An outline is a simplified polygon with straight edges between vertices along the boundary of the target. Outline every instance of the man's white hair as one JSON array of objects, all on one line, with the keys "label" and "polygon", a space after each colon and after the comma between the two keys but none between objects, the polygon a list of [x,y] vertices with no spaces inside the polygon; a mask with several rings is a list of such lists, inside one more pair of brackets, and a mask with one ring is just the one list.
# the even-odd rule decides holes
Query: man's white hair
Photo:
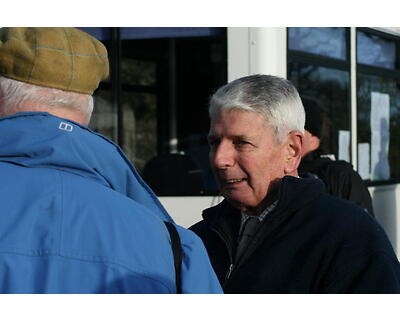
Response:
[{"label": "man's white hair", "polygon": [[233,81],[221,87],[210,97],[209,113],[212,119],[222,111],[233,110],[243,110],[258,113],[263,115],[267,125],[272,129],[276,143],[282,143],[286,136],[292,131],[296,130],[304,133],[305,114],[303,105],[297,90],[290,81],[279,77],[258,74],[244,77]]},{"label": "man's white hair", "polygon": [[91,95],[65,91],[61,90],[34,85],[0,76],[0,116],[5,116],[19,112],[30,111],[43,111],[47,109],[50,113],[52,108],[58,108],[71,109],[80,112],[87,119],[87,123],[89,122],[93,109],[93,98]]}]

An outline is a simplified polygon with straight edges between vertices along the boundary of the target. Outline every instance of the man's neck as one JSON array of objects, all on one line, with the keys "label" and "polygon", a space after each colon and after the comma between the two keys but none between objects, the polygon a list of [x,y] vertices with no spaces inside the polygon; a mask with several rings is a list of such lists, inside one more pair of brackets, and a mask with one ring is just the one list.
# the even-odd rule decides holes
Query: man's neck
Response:
[{"label": "man's neck", "polygon": [[241,210],[244,212],[248,215],[258,216],[259,215],[268,207],[274,203],[278,198],[279,197],[280,181],[278,181],[273,184],[268,192],[266,197],[265,198],[257,207],[251,208],[246,208],[245,210]]},{"label": "man's neck", "polygon": [[46,112],[55,116],[66,119],[71,120],[85,126],[87,126],[90,120],[90,116],[86,115],[79,110],[59,107],[47,107],[42,105],[38,105],[33,103],[32,105],[27,104],[27,106],[25,107],[11,108],[7,114],[2,114],[2,116],[5,116],[21,112]]}]

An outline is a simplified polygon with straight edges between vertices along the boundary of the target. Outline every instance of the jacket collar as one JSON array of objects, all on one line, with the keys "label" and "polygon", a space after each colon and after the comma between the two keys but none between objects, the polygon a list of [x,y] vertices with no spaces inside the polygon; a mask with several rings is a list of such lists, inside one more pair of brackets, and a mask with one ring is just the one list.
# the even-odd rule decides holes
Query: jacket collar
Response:
[{"label": "jacket collar", "polygon": [[0,161],[5,161],[28,167],[34,167],[51,168],[75,174],[93,180],[126,196],[148,208],[163,220],[172,222],[172,219],[151,190],[141,178],[119,147],[110,140],[75,122],[57,117],[44,112],[24,112],[0,118]]},{"label": "jacket collar", "polygon": [[[298,178],[286,176],[281,179],[278,202],[276,206],[264,220],[259,230],[255,236],[253,243],[242,257],[237,261],[237,265],[254,252],[257,247],[268,236],[279,229],[285,222],[290,217],[316,198],[320,196],[324,189],[323,181],[315,178]],[[240,222],[240,210],[234,208],[225,200],[215,206],[207,209],[203,211],[203,219],[210,229],[218,233],[225,243],[232,263],[235,251]]]},{"label": "jacket collar", "polygon": [[[279,220],[289,213],[302,208],[308,203],[317,198],[320,194],[324,192],[324,185],[322,181],[309,175],[305,175],[300,178],[290,176],[286,176],[281,179],[278,202],[275,208],[271,214],[274,218]],[[232,207],[230,205],[225,199],[222,202],[215,206],[207,209],[203,211],[203,219],[209,223],[214,224],[219,224],[221,220],[225,220],[228,215],[236,214],[240,214],[239,210]]]}]

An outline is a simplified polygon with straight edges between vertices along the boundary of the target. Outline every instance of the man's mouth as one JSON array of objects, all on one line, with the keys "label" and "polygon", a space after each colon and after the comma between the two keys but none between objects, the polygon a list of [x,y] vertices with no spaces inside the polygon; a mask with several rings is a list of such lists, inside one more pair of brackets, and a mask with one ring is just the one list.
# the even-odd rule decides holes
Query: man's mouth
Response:
[{"label": "man's mouth", "polygon": [[240,178],[242,179],[227,179],[224,181],[228,184],[238,183],[239,182],[247,180],[244,178]]}]

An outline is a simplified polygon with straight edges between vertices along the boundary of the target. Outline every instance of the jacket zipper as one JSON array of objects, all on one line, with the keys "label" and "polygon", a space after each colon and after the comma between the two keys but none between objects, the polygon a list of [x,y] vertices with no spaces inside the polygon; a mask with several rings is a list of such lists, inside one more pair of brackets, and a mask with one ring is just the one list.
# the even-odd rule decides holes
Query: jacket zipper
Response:
[{"label": "jacket zipper", "polygon": [[225,245],[227,249],[230,261],[230,264],[228,270],[226,274],[224,283],[222,286],[223,288],[226,284],[226,283],[230,276],[235,266],[233,262],[233,260],[232,253],[228,244],[226,240],[218,230],[214,228],[211,229],[221,238]]},{"label": "jacket zipper", "polygon": [[[254,248],[255,242],[259,243],[258,239],[257,235],[260,234],[260,229],[262,229],[262,225],[260,227],[252,237],[251,242],[247,244],[246,249],[245,247],[244,253],[239,259],[236,263],[237,264],[233,263],[233,259],[231,254],[229,254],[230,256],[230,265],[225,277],[225,279],[223,287],[225,286],[231,275],[234,268],[240,266],[242,263],[248,256],[248,249],[253,246]],[[224,240],[221,235],[215,229],[214,231]],[[224,241],[226,246],[227,246],[227,242],[225,241]],[[229,248],[228,251],[229,253]]]},{"label": "jacket zipper", "polygon": [[232,262],[229,267],[228,271],[225,277],[225,281],[224,282],[226,283],[230,276],[234,267],[234,265]]}]

